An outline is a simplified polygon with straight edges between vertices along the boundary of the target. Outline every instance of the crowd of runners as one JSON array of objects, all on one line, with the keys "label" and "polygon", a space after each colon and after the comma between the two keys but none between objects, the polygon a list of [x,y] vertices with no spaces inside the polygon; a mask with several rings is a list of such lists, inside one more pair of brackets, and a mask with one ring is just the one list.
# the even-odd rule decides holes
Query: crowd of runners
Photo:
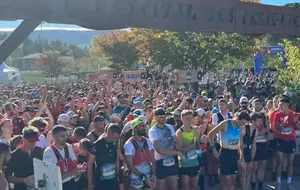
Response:
[{"label": "crowd of runners", "polygon": [[[294,190],[292,183],[294,154],[296,150],[296,129],[300,130],[300,120],[293,102],[292,91],[277,95],[271,74],[258,76],[250,75],[243,79],[227,76],[226,80],[212,82],[207,85],[201,85],[196,92],[188,85],[177,85],[173,82],[148,80],[141,82],[128,83],[123,81],[81,82],[69,84],[45,85],[0,85],[0,190],[29,190],[34,189],[33,157],[56,165],[60,168],[64,190],[116,190],[139,189],[200,190],[209,189],[217,185],[223,190],[234,190],[236,186],[243,190],[263,190],[267,160],[272,162],[272,179],[277,182],[276,190]],[[286,183],[281,183],[281,178],[286,178]]]}]

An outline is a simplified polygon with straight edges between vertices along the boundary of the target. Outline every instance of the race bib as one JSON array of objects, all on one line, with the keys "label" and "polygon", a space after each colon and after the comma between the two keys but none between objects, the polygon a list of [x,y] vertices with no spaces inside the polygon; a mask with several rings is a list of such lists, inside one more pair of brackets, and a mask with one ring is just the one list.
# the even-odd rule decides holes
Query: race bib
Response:
[{"label": "race bib", "polygon": [[281,130],[281,134],[284,135],[288,135],[292,134],[292,128],[286,127],[288,128],[284,128]]},{"label": "race bib", "polygon": [[256,138],[256,142],[261,143],[267,142],[267,139],[266,135],[260,135],[262,136],[257,136]]},{"label": "race bib", "polygon": [[102,172],[103,179],[106,180],[112,179],[115,178],[116,174],[116,168],[115,164],[104,164],[106,165],[102,166],[101,172]]},{"label": "race bib", "polygon": [[229,139],[228,142],[228,148],[230,148],[235,149],[238,144],[239,140],[237,139]]},{"label": "race bib", "polygon": [[142,180],[138,179],[131,179],[131,183],[130,186],[136,189],[142,189],[144,186],[144,182]]},{"label": "race bib", "polygon": [[190,160],[193,160],[197,158],[197,153],[196,149],[193,149],[189,151],[185,154],[187,154],[187,158]]},{"label": "race bib", "polygon": [[163,166],[168,167],[176,165],[175,164],[175,159],[171,157],[172,158],[167,158],[163,159]]}]

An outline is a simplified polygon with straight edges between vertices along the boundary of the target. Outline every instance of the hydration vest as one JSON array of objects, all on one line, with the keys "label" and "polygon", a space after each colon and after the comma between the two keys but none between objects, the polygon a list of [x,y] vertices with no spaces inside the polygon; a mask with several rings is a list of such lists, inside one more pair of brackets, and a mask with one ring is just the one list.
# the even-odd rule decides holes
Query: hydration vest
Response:
[{"label": "hydration vest", "polygon": [[[217,113],[218,119],[218,123],[222,123],[220,122],[224,121],[224,119],[221,113],[219,112]],[[232,115],[231,117],[230,113],[228,113],[228,119],[232,119]]]},{"label": "hydration vest", "polygon": [[[71,158],[70,157],[68,148],[67,144],[64,148],[65,158],[64,160],[61,155],[57,149],[54,145],[49,146],[51,147],[54,152],[55,155],[57,159],[57,161],[56,165],[60,168],[62,174],[63,173],[67,171],[72,171],[73,169],[73,162]],[[68,168],[65,168],[66,167]]]},{"label": "hydration vest", "polygon": [[151,153],[148,146],[147,139],[144,137],[142,137],[143,145],[144,146],[141,150],[141,148],[136,141],[134,137],[131,137],[129,140],[133,145],[135,149],[135,155],[133,157],[133,165],[137,166],[141,165],[142,162],[145,161],[149,163],[152,162],[152,158]]}]

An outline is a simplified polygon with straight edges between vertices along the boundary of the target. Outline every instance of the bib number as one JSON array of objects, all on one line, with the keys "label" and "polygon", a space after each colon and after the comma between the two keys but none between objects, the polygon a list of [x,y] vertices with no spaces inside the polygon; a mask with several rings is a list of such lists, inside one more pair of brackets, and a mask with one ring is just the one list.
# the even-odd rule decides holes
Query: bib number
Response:
[{"label": "bib number", "polygon": [[265,135],[261,136],[257,136],[256,141],[256,142],[260,143],[267,142],[267,139]]},{"label": "bib number", "polygon": [[197,151],[194,149],[191,150],[187,152],[187,157],[189,160],[193,160],[197,158]]},{"label": "bib number", "polygon": [[281,130],[281,134],[284,135],[288,135],[292,134],[292,128],[284,128]]},{"label": "bib number", "polygon": [[113,164],[104,164],[106,165],[102,166],[101,172],[102,172],[103,179],[106,180],[112,179],[115,178],[116,174],[116,166]]},{"label": "bib number", "polygon": [[234,148],[238,145],[238,141],[240,140],[237,139],[229,139],[228,142],[228,147],[230,148]]},{"label": "bib number", "polygon": [[138,179],[131,179],[131,183],[130,186],[136,189],[142,189],[144,186],[144,182],[142,180]]},{"label": "bib number", "polygon": [[163,166],[168,167],[176,165],[175,164],[175,159],[173,158],[167,158],[163,159]]}]

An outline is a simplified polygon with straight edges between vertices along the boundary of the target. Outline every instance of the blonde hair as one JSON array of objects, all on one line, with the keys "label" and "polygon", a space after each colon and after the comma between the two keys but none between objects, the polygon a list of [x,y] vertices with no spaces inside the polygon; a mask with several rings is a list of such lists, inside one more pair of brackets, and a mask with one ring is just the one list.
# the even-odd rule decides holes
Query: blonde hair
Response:
[{"label": "blonde hair", "polygon": [[181,114],[181,118],[182,117],[189,115],[193,115],[195,113],[191,110],[183,110]]}]

